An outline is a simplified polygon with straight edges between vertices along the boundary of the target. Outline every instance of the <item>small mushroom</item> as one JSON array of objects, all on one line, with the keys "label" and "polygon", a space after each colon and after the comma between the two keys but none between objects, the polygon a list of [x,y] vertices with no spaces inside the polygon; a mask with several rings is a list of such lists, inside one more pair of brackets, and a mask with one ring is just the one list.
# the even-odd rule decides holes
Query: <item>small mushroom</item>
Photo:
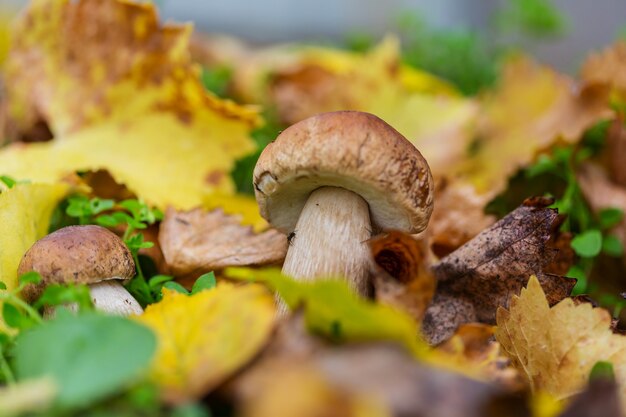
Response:
[{"label": "small mushroom", "polygon": [[310,280],[323,276],[344,276],[358,293],[368,296],[369,290],[370,253],[365,242],[378,232],[394,229],[416,234],[426,228],[433,208],[433,179],[426,161],[417,149],[398,132],[378,117],[367,113],[352,111],[342,111],[316,115],[293,125],[281,133],[261,154],[254,171],[254,185],[261,214],[271,225],[289,236],[289,246],[283,269],[284,273],[302,280]]},{"label": "small mushroom", "polygon": [[93,225],[71,226],[60,229],[37,241],[26,253],[22,259],[18,269],[19,276],[30,271],[38,271],[43,281],[36,285],[30,285],[25,288],[23,294],[26,299],[30,301],[37,299],[48,284],[87,284],[95,307],[99,310],[119,315],[141,314],[143,311],[140,305],[122,285],[135,275],[135,267],[131,253],[122,240],[112,232],[105,228]]}]

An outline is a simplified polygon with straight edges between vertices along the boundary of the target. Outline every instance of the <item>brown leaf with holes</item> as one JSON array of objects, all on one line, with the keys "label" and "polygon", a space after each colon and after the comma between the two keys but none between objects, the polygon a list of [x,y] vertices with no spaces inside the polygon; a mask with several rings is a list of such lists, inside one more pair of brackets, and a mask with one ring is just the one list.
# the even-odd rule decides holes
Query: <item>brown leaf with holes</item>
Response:
[{"label": "brown leaf with holes", "polygon": [[287,248],[287,240],[286,236],[272,229],[258,233],[254,232],[252,227],[242,225],[239,216],[226,214],[220,210],[207,211],[200,209],[188,211],[177,211],[171,207],[166,210],[165,216],[160,228],[159,241],[166,261],[174,274],[178,276],[201,273],[232,266],[242,266],[272,264],[280,263],[284,258]]},{"label": "brown leaf with holes", "polygon": [[[557,211],[546,207],[553,201],[543,198],[527,199],[522,205],[501,220],[443,259],[433,267],[438,282],[437,295],[428,310],[423,323],[423,330],[430,341],[436,343],[447,339],[458,325],[471,321],[477,321],[491,324],[495,323],[496,309],[500,306],[507,306],[511,295],[517,294],[526,283],[529,276],[535,274],[545,288],[550,304],[556,303],[569,295],[575,283],[575,280],[545,272],[544,268],[551,265],[557,254],[557,249],[546,244],[553,237],[560,222]],[[458,304],[463,306],[462,314],[458,314]],[[456,299],[456,304],[450,303],[450,299]]]},{"label": "brown leaf with holes", "polygon": [[384,235],[376,237],[369,242],[371,253],[376,265],[373,280],[376,301],[393,306],[410,314],[417,322],[421,322],[424,314],[434,294],[435,288],[435,279],[430,269],[430,261],[426,244],[419,242],[410,235],[399,231],[393,231]]}]

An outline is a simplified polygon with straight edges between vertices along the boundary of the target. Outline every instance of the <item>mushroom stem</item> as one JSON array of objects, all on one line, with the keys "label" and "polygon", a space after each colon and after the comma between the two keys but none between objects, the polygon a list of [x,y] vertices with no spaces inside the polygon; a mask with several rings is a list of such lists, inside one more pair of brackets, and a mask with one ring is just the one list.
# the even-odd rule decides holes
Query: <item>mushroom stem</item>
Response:
[{"label": "mushroom stem", "polygon": [[[100,311],[113,315],[125,316],[142,314],[143,310],[141,306],[123,286],[118,280],[114,279],[100,282],[88,285],[91,297],[95,308]],[[55,317],[55,307],[44,307],[44,318],[49,319]],[[76,303],[71,303],[64,306],[71,311],[77,311],[77,307]]]},{"label": "mushroom stem", "polygon": [[125,316],[144,313],[140,305],[118,280],[112,279],[89,285],[90,294],[96,309],[111,314]]},{"label": "mushroom stem", "polygon": [[310,281],[320,277],[344,277],[357,293],[366,296],[369,292],[370,255],[365,241],[371,237],[372,232],[368,204],[363,198],[351,191],[336,187],[322,187],[311,193],[301,213],[292,236],[283,267],[283,273],[301,280]]}]

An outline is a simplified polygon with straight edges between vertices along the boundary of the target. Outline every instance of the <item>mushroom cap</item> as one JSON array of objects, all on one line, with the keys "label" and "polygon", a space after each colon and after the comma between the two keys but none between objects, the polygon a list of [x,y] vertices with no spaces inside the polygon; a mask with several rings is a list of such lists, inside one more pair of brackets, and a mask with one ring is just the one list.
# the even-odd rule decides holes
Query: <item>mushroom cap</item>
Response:
[{"label": "mushroom cap", "polygon": [[52,233],[37,241],[24,255],[18,269],[19,276],[32,270],[38,272],[42,277],[42,282],[36,285],[29,285],[22,291],[26,299],[31,300],[36,299],[47,285],[72,283],[81,284],[91,284],[111,279],[128,280],[135,275],[135,265],[131,254],[128,248],[118,236],[104,227],[93,225],[64,227]]},{"label": "mushroom cap", "polygon": [[254,172],[255,192],[261,215],[276,228],[284,233],[292,232],[310,193],[315,189],[326,186],[341,187],[357,193],[368,202],[373,226],[383,230],[397,229],[415,234],[425,229],[433,209],[433,179],[428,164],[416,147],[397,131],[381,119],[369,113],[353,111],[340,111],[319,114],[294,124],[285,130],[265,148],[258,160]]}]

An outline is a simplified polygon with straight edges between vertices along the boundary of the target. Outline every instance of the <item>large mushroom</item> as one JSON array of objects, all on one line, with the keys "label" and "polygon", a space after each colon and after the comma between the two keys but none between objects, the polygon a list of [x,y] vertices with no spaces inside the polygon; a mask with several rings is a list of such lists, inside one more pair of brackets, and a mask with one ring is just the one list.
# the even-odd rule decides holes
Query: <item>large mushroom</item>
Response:
[{"label": "large mushroom", "polygon": [[43,280],[37,285],[30,285],[25,288],[23,294],[27,300],[32,301],[39,297],[47,285],[54,284],[87,284],[95,307],[99,310],[119,315],[141,314],[143,311],[140,305],[122,285],[135,275],[135,266],[131,253],[122,240],[112,232],[105,228],[93,225],[71,226],[60,229],[37,241],[26,253],[22,259],[18,269],[19,276],[32,270],[38,272]]},{"label": "large mushroom", "polygon": [[285,274],[304,280],[311,280],[318,277],[344,276],[358,293],[366,296],[369,292],[370,256],[365,242],[378,232],[395,229],[415,234],[425,229],[433,208],[433,179],[426,161],[417,149],[397,131],[381,119],[371,114],[353,111],[341,111],[320,114],[297,123],[282,132],[261,154],[254,171],[254,185],[261,214],[272,226],[288,235],[290,243],[283,268]]}]

